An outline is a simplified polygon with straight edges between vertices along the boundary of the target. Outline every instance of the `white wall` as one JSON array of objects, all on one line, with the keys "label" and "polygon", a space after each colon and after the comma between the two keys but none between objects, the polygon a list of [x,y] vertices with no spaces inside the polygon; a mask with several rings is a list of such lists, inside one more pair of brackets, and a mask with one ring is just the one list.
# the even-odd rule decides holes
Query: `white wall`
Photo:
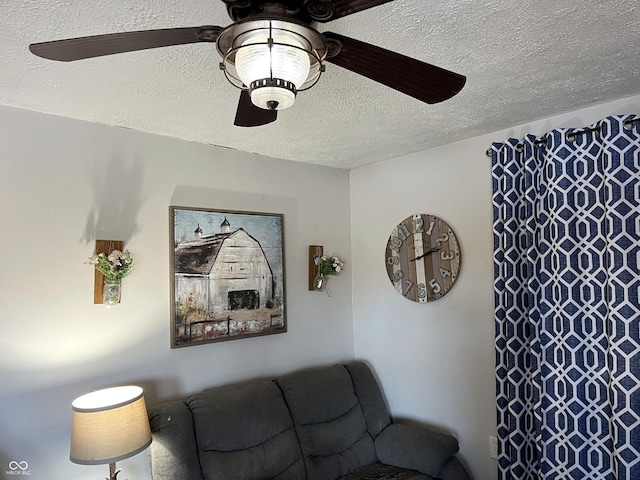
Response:
[{"label": "white wall", "polygon": [[[77,396],[97,388],[127,383],[142,384],[150,404],[209,386],[357,357],[372,363],[395,416],[410,418],[455,434],[460,440],[462,457],[478,480],[496,478],[495,462],[488,458],[488,436],[495,434],[490,160],[483,154],[491,142],[557,127],[586,125],[612,113],[640,113],[638,96],[434,149],[350,172],[339,170],[312,166],[0,106],[0,479],[9,461],[28,461],[33,480],[57,478],[93,479],[106,476],[106,467],[77,466],[68,461],[70,402]],[[169,349],[169,205],[191,206],[284,213],[285,227],[288,333],[173,350]],[[387,279],[383,263],[386,238],[400,219],[421,211],[439,215],[451,223],[462,243],[463,263],[459,282],[444,299],[420,306],[399,297]],[[123,303],[111,308],[93,304],[93,270],[84,263],[93,250],[95,238],[124,240],[137,259],[137,270],[124,281]],[[346,273],[331,279],[331,296],[307,291],[307,251],[311,243],[346,257]],[[146,455],[142,454],[122,462],[122,478],[150,479]]]},{"label": "white wall", "polygon": [[[63,478],[85,479],[105,478],[108,467],[75,465],[68,460],[71,401],[79,395],[103,387],[131,383],[143,385],[148,404],[210,386],[353,358],[349,190],[349,172],[278,160],[235,151],[0,106],[0,478],[4,478],[9,461],[28,461],[32,480]],[[284,213],[288,333],[171,350],[169,346],[169,205]],[[137,270],[123,281],[123,303],[112,308],[93,304],[93,268],[85,263],[93,251],[96,238],[122,240],[135,256]],[[331,296],[307,290],[308,247],[317,243],[347,259],[347,271],[331,280]],[[122,478],[150,479],[146,453],[121,462]]]},{"label": "white wall", "polygon": [[[355,356],[370,362],[382,382],[393,416],[410,418],[453,434],[459,439],[462,458],[477,480],[496,479],[496,462],[489,458],[488,436],[496,434],[494,351],[491,176],[491,160],[484,153],[492,143],[510,137],[521,137],[528,133],[541,134],[553,128],[586,126],[610,114],[640,113],[640,95],[456,143],[351,171],[352,246]],[[386,242],[392,230],[401,220],[414,213],[433,213],[447,220],[459,237],[462,250],[462,270],[456,285],[443,299],[427,304],[417,304],[403,298],[394,290],[386,274],[384,253]]]}]

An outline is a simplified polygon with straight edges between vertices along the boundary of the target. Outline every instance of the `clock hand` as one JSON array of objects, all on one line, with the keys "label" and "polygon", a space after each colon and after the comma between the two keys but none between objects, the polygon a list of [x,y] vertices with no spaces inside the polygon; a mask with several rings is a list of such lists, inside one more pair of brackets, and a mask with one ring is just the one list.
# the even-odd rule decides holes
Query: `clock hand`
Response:
[{"label": "clock hand", "polygon": [[432,254],[440,250],[440,247],[434,247],[430,249],[417,257],[410,260],[408,261],[415,261]]}]

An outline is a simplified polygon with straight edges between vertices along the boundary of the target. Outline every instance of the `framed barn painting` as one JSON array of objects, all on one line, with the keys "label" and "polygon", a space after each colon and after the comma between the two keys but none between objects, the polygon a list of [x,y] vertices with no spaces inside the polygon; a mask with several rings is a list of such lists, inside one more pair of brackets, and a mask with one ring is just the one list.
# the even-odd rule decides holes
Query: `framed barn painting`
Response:
[{"label": "framed barn painting", "polygon": [[283,214],[204,209],[170,206],[171,322],[171,347],[175,348],[286,332]]}]

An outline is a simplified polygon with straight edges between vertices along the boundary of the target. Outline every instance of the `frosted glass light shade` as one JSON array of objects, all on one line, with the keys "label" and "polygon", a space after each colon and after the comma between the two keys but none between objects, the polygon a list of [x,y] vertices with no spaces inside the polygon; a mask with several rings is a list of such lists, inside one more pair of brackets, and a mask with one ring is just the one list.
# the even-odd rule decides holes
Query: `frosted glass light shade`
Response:
[{"label": "frosted glass light shade", "polygon": [[[285,31],[264,29],[253,33],[250,38],[244,41],[236,54],[235,63],[238,74],[244,85],[251,86],[256,82],[266,79],[283,80],[294,85],[296,89],[303,85],[309,75],[310,67],[309,55],[303,49],[304,45],[296,36]],[[269,83],[268,85],[253,87],[251,93],[252,102],[261,108],[270,109],[269,102],[277,101],[278,109],[283,109],[292,105],[295,99],[295,92],[285,86],[279,86]],[[270,33],[274,44],[268,45]]]},{"label": "frosted glass light shade", "polygon": [[[261,108],[270,110],[274,109],[269,105],[277,105],[276,110],[282,110],[291,106],[295,100],[295,94],[290,90],[280,87],[267,86],[258,88],[252,90],[250,94],[252,103]],[[276,102],[275,104],[270,102]]]},{"label": "frosted glass light shade", "polygon": [[92,465],[113,463],[141,452],[151,444],[151,435],[142,388],[135,386],[123,386],[97,391],[78,397],[72,404],[72,418],[70,459],[73,463]]}]

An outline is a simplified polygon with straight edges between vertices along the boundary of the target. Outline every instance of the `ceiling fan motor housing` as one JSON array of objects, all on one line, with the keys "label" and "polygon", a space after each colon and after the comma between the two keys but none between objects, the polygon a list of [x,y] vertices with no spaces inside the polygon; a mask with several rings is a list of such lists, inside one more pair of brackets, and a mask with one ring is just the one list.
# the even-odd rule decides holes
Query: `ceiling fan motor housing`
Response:
[{"label": "ceiling fan motor housing", "polygon": [[237,21],[247,18],[251,16],[276,13],[282,17],[295,18],[308,24],[312,24],[314,21],[323,22],[327,22],[333,18],[335,11],[334,3],[330,0],[282,0],[278,1],[252,0],[221,0],[227,5],[227,9],[229,16],[232,20]]},{"label": "ceiling fan motor housing", "polygon": [[304,7],[307,13],[312,18],[317,21],[326,21],[330,20],[333,16],[334,12],[334,8],[333,3],[329,0],[304,0]]}]

